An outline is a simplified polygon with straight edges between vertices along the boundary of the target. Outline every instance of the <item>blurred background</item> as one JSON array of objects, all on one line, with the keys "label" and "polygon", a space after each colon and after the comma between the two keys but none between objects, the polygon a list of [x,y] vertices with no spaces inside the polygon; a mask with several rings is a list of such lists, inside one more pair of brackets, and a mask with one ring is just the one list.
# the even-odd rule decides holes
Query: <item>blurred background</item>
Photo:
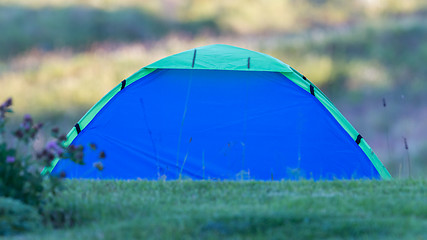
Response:
[{"label": "blurred background", "polygon": [[[394,177],[408,178],[408,158],[412,161],[412,177],[427,177],[427,0],[356,0],[352,1],[330,0],[156,0],[149,1],[133,0],[0,0],[0,101],[13,96],[15,113],[13,117],[15,123],[26,113],[33,115],[36,120],[45,122],[48,126],[59,126],[63,132],[68,132],[90,107],[122,80],[146,65],[169,55],[200,46],[217,43],[229,44],[265,53],[282,60],[305,75],[323,91],[343,114],[364,137]],[[408,151],[405,147],[404,138],[408,139]]]}]

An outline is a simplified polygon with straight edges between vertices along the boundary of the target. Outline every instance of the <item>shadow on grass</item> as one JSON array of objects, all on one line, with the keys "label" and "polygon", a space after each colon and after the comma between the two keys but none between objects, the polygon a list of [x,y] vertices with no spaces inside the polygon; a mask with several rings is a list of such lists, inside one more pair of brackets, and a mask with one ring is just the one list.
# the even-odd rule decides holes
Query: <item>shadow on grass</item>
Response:
[{"label": "shadow on grass", "polygon": [[0,5],[0,28],[2,31],[0,41],[0,59],[10,57],[29,50],[33,48],[38,48],[44,50],[51,50],[66,47],[70,47],[77,50],[86,48],[96,42],[102,42],[106,41],[117,42],[132,42],[139,41],[154,40],[172,33],[176,33],[186,35],[193,35],[199,32],[210,32],[214,33],[219,31],[214,19],[208,19],[186,23],[176,22],[172,22],[148,12],[138,9],[128,8],[124,8],[111,11],[81,6],[66,7],[64,8],[46,7],[34,9],[20,6],[8,5]]},{"label": "shadow on grass", "polygon": [[284,237],[288,237],[289,239],[312,238],[347,237],[358,237],[378,235],[384,237],[389,233],[385,230],[391,225],[384,222],[380,222],[376,221],[374,225],[369,219],[355,218],[350,218],[343,216],[332,216],[292,214],[274,214],[272,215],[241,215],[221,217],[214,221],[210,221],[201,227],[199,234],[209,236],[215,235],[218,236],[231,236],[235,235],[240,236],[268,235],[270,233],[281,233]]}]

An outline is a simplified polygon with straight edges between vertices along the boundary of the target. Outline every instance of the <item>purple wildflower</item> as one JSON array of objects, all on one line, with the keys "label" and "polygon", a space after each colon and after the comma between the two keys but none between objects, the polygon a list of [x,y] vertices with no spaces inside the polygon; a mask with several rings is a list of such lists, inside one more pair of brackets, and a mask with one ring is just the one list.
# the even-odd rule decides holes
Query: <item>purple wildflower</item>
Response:
[{"label": "purple wildflower", "polygon": [[52,140],[53,141],[49,141],[46,145],[46,149],[54,152],[59,155],[63,153],[64,152],[62,148],[58,145],[56,141]]},{"label": "purple wildflower", "polygon": [[14,135],[19,139],[23,138],[24,136],[23,132],[19,129],[18,130],[14,132]]},{"label": "purple wildflower", "polygon": [[12,104],[12,98],[8,98],[4,103],[4,105],[6,108],[11,106]]},{"label": "purple wildflower", "polygon": [[83,160],[84,155],[83,152],[79,151],[75,153],[75,157],[78,162],[82,162]]},{"label": "purple wildflower", "polygon": [[89,144],[89,145],[92,150],[96,150],[97,148],[96,144],[92,143]]},{"label": "purple wildflower", "polygon": [[25,114],[24,117],[24,121],[27,122],[32,122],[32,118],[30,114]]},{"label": "purple wildflower", "polygon": [[70,145],[68,149],[70,152],[75,152],[76,150],[76,146],[74,145]]},{"label": "purple wildflower", "polygon": [[43,127],[43,123],[39,123],[35,125],[34,128],[35,130],[39,130]]},{"label": "purple wildflower", "polygon": [[48,163],[49,163],[55,159],[55,155],[51,153],[48,153],[47,157]]},{"label": "purple wildflower", "polygon": [[26,131],[28,131],[30,128],[30,124],[29,123],[24,121],[20,126],[22,128]]},{"label": "purple wildflower", "polygon": [[99,171],[102,171],[104,168],[103,164],[101,164],[103,163],[99,161],[94,163],[93,162],[93,167],[97,168]]},{"label": "purple wildflower", "polygon": [[51,129],[52,133],[57,134],[59,133],[59,129],[60,128],[56,127]]},{"label": "purple wildflower", "polygon": [[12,98],[8,98],[4,103],[0,105],[0,109],[4,111],[9,107],[12,105]]},{"label": "purple wildflower", "polygon": [[58,140],[62,142],[67,140],[67,139],[66,135],[60,135],[58,138]]},{"label": "purple wildflower", "polygon": [[12,163],[15,162],[15,157],[11,156],[7,156],[6,158],[6,162],[8,163]]},{"label": "purple wildflower", "polygon": [[50,149],[56,149],[57,148],[57,144],[56,141],[49,141],[46,145],[46,149],[52,150]]},{"label": "purple wildflower", "polygon": [[25,117],[24,118],[23,121],[20,126],[20,127],[24,129],[25,132],[28,132],[32,126],[33,125],[33,121],[31,115],[27,114],[23,116]]}]

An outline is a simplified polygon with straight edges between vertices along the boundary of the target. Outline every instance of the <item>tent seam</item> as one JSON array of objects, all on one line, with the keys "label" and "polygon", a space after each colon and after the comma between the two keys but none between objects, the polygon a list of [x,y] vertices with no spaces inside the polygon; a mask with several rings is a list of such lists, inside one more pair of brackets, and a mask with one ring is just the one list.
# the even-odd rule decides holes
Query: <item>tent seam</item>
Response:
[{"label": "tent seam", "polygon": [[[67,140],[62,143],[63,147],[67,147],[71,144],[81,131],[83,131],[104,107],[120,92],[127,86],[140,79],[157,70],[153,68],[148,69],[146,68],[142,68],[132,75],[122,81],[101,98],[96,104],[92,106],[67,134]],[[54,168],[59,161],[59,158],[53,160],[50,166],[43,169],[41,173],[43,175],[49,174]]]},{"label": "tent seam", "polygon": [[[294,72],[292,73],[282,72],[283,75],[300,87],[313,95],[323,105],[339,124],[349,135],[353,139],[368,158],[374,166],[380,175],[383,180],[392,179],[390,174],[375,154],[371,148],[363,138],[360,139],[358,144],[357,142],[360,135],[359,133],[350,123],[339,111],[326,96],[322,91],[313,84],[303,75],[294,69],[295,68],[290,67]],[[305,89],[300,83],[295,81],[295,79],[289,78],[289,75],[294,75],[292,76],[298,78],[310,86]],[[328,103],[329,107],[325,105]],[[344,123],[347,127],[343,126]],[[313,87],[315,89],[310,89]],[[370,154],[367,153],[370,151]]]}]

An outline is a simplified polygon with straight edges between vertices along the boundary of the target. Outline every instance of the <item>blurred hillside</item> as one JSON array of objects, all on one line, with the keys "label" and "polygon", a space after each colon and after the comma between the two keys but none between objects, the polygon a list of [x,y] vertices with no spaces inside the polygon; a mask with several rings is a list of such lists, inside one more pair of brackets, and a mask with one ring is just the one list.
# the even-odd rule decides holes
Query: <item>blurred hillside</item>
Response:
[{"label": "blurred hillside", "polygon": [[20,113],[28,112],[53,125],[60,125],[63,131],[68,131],[81,116],[106,93],[123,79],[149,63],[177,52],[208,44],[221,43],[234,45],[269,54],[285,62],[304,74],[325,92],[334,103],[367,140],[394,176],[407,176],[406,155],[402,137],[408,138],[411,159],[414,163],[414,176],[427,176],[427,126],[424,122],[427,117],[427,66],[427,2],[423,0],[362,0],[354,1],[320,0],[254,1],[250,0],[222,1],[195,0],[179,1],[172,0],[152,1],[125,0],[121,1],[79,0],[70,1],[48,0],[0,0],[0,100],[10,96],[14,97],[16,111]]},{"label": "blurred hillside", "polygon": [[363,0],[347,2],[336,0],[298,1],[294,0],[282,1],[266,1],[241,0],[229,1],[223,0],[214,2],[205,0],[189,1],[164,0],[160,1],[142,1],[128,0],[120,1],[78,0],[70,1],[48,0],[2,0],[0,4],[0,29],[3,29],[0,44],[0,57],[9,57],[36,48],[44,50],[53,50],[66,47],[78,50],[83,50],[97,42],[117,42],[124,43],[146,41],[155,41],[171,34],[175,34],[193,37],[202,35],[217,36],[262,36],[276,34],[287,35],[303,33],[309,30],[327,30],[333,28],[346,28],[380,19],[392,19],[396,20],[409,16],[425,16],[427,4],[424,0],[409,0],[405,1],[391,0]]}]

